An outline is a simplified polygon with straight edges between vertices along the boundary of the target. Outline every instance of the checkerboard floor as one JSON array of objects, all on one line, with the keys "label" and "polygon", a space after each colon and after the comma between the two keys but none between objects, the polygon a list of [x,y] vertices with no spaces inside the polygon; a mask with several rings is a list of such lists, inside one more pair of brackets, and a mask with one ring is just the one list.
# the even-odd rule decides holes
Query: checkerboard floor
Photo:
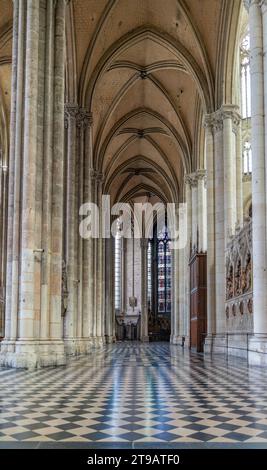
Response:
[{"label": "checkerboard floor", "polygon": [[109,443],[176,443],[263,443],[267,443],[267,369],[258,367],[248,367],[246,361],[237,358],[227,361],[223,358],[211,358],[185,351],[181,348],[164,343],[145,344],[129,342],[108,345],[101,351],[86,357],[71,359],[66,367],[50,368],[31,371],[0,368],[0,442],[60,442]]}]

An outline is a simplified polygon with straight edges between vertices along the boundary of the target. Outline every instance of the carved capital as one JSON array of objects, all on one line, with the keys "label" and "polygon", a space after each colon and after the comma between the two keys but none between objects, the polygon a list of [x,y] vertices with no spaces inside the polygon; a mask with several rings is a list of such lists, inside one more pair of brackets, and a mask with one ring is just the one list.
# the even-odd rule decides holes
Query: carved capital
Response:
[{"label": "carved capital", "polygon": [[215,112],[205,116],[204,122],[204,126],[207,127],[208,127],[215,133],[223,130],[223,120],[221,110],[218,110]]},{"label": "carved capital", "polygon": [[242,118],[238,111],[239,111],[239,107],[235,105],[223,105],[220,110],[222,114],[222,119],[231,119],[234,127],[237,127],[240,123]]},{"label": "carved capital", "polygon": [[72,122],[76,121],[76,117],[77,117],[79,111],[79,107],[76,104],[72,103],[65,103],[64,108],[64,118],[65,128],[68,128],[69,123]]},{"label": "carved capital", "polygon": [[86,129],[90,127],[91,127],[93,121],[92,117],[92,113],[86,108],[79,108],[77,115],[77,127],[80,129]]},{"label": "carved capital", "polygon": [[243,3],[246,10],[249,11],[250,3],[251,0],[243,0]]},{"label": "carved capital", "polygon": [[204,128],[210,128],[211,132],[213,129],[214,119],[214,115],[213,113],[211,114],[207,114],[204,116],[203,123]]},{"label": "carved capital", "polygon": [[239,107],[235,105],[224,105],[215,112],[205,116],[204,119],[204,128],[210,128],[211,131],[215,133],[223,130],[223,121],[226,119],[231,119],[232,121],[233,131],[236,132],[239,125],[241,121],[241,117],[239,113]]},{"label": "carved capital", "polygon": [[250,7],[254,5],[256,5],[260,7],[267,6],[267,0],[243,0],[243,2],[245,9],[249,12]]},{"label": "carved capital", "polygon": [[197,187],[198,181],[196,177],[196,174],[194,173],[190,173],[192,174],[186,174],[184,180],[186,184],[191,187],[189,188]]},{"label": "carved capital", "polygon": [[189,188],[197,187],[198,185],[198,181],[204,180],[205,184],[206,184],[207,173],[205,169],[199,169],[195,172],[190,174],[185,175],[185,183],[189,185],[191,187]]},{"label": "carved capital", "polygon": [[207,171],[204,169],[198,169],[195,173],[195,178],[198,180],[204,180],[205,182],[207,175]]},{"label": "carved capital", "polygon": [[95,181],[97,183],[102,184],[104,177],[103,173],[99,171],[94,169],[95,168],[90,168],[89,172],[89,176],[91,180]]}]

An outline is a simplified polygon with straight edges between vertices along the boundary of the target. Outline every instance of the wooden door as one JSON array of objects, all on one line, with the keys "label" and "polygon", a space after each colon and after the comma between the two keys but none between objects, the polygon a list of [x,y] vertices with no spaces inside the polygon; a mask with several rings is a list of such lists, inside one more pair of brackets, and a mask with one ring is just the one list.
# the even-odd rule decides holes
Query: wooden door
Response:
[{"label": "wooden door", "polygon": [[207,326],[207,259],[206,254],[195,254],[191,259],[189,264],[190,266],[190,347],[198,352],[202,352]]}]

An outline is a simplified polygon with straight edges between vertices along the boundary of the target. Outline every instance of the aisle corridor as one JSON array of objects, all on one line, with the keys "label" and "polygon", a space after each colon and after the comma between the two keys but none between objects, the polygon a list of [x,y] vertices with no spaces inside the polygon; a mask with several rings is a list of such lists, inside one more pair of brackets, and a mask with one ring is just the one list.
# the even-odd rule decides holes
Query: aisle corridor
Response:
[{"label": "aisle corridor", "polygon": [[33,447],[75,442],[80,444],[105,446],[109,443],[119,443],[123,446],[153,445],[159,447],[164,444],[174,446],[180,443],[204,443],[208,445],[212,443],[267,444],[267,370],[260,368],[248,368],[245,360],[233,359],[227,364],[224,358],[213,360],[185,352],[180,348],[164,343],[145,344],[137,343],[120,343],[107,346],[96,355],[72,359],[66,367],[50,368],[31,371],[0,368],[0,411],[0,444],[14,446],[22,442]]}]

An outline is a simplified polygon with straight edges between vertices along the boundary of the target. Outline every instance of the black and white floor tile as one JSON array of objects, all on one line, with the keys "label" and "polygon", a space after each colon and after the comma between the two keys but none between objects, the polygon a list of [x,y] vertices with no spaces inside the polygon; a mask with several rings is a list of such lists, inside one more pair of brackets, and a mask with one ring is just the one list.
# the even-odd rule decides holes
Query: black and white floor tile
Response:
[{"label": "black and white floor tile", "polygon": [[196,443],[238,443],[243,444],[258,443],[267,444],[267,372],[265,368],[249,367],[243,359],[235,359],[227,362],[224,358],[205,358],[201,355],[185,352],[182,348],[163,343],[142,344],[129,342],[106,346],[103,351],[89,356],[70,360],[67,366],[30,371],[0,368],[0,442],[58,442],[110,443],[149,443],[153,444]]}]

